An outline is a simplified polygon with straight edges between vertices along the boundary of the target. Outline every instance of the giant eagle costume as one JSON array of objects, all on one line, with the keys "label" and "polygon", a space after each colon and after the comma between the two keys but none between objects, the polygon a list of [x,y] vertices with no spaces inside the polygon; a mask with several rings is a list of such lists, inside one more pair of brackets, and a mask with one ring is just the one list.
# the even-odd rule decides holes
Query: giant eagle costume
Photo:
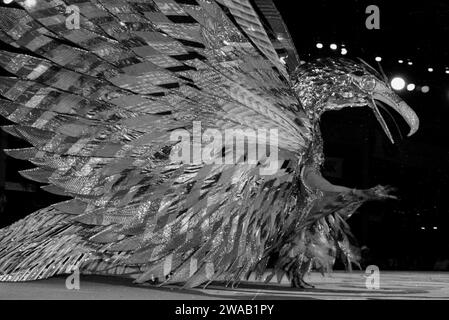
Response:
[{"label": "giant eagle costume", "polygon": [[[15,124],[2,128],[31,144],[26,148],[5,150],[11,157],[28,160],[37,167],[20,173],[27,178],[44,184],[43,190],[71,198],[38,211],[0,231],[0,281],[24,281],[42,279],[79,270],[83,274],[114,275],[133,278],[136,283],[153,282],[194,287],[216,281],[235,284],[254,272],[262,281],[286,275],[294,287],[308,287],[303,276],[313,268],[327,272],[339,257],[349,266],[359,260],[346,220],[366,201],[392,198],[389,188],[379,186],[363,191],[330,184],[319,172],[324,160],[319,118],[324,112],[349,107],[366,107],[372,109],[389,138],[391,134],[379,110],[379,104],[386,104],[404,117],[413,135],[419,127],[418,116],[393,91],[382,76],[364,62],[345,59],[321,59],[302,64],[285,25],[271,0],[14,0],[16,5],[0,9],[0,40],[11,49],[0,51],[0,66],[10,74],[0,78],[0,114]],[[213,142],[222,132],[234,132],[234,136]],[[256,161],[250,161],[250,150],[259,150]],[[206,130],[217,133],[212,140],[205,135]],[[261,140],[260,132],[268,132]],[[239,141],[244,148],[235,148]]]}]

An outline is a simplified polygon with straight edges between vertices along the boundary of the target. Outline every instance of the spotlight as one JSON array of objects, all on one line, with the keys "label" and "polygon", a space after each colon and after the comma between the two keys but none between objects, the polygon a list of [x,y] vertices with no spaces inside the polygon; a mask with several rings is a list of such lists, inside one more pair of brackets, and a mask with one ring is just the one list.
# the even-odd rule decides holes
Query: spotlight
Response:
[{"label": "spotlight", "polygon": [[321,43],[317,43],[316,46],[318,49],[322,49],[323,48],[323,44]]},{"label": "spotlight", "polygon": [[330,47],[332,50],[336,50],[337,49],[337,45],[335,44],[331,44]]},{"label": "spotlight", "polygon": [[416,85],[412,83],[407,85],[407,89],[408,91],[412,91],[415,90],[416,86]]},{"label": "spotlight", "polygon": [[428,86],[423,86],[421,89],[422,93],[428,93],[430,91],[430,87]]},{"label": "spotlight", "polygon": [[444,72],[447,74],[449,74],[449,69],[448,69]]},{"label": "spotlight", "polygon": [[9,4],[13,2],[13,0],[4,0],[2,1],[6,4]]},{"label": "spotlight", "polygon": [[404,80],[405,79],[403,79],[399,77],[396,77],[392,79],[391,84],[392,88],[395,90],[399,91],[404,89],[406,84]]},{"label": "spotlight", "polygon": [[432,228],[435,230],[437,230],[439,228],[435,226],[435,227]]},{"label": "spotlight", "polygon": [[433,72],[435,70],[432,68],[428,68],[428,72]]},{"label": "spotlight", "polygon": [[341,54],[344,55],[346,55],[348,53],[347,49],[343,48],[341,50]]},{"label": "spotlight", "polygon": [[398,63],[403,64],[405,62],[402,60],[398,60]]},{"label": "spotlight", "polygon": [[409,60],[408,65],[412,66],[410,65],[413,65],[413,63],[414,62],[410,61]]},{"label": "spotlight", "polygon": [[375,58],[375,61],[380,62],[382,61],[382,58],[378,56],[378,57]]},{"label": "spotlight", "polygon": [[421,230],[425,230],[425,227],[421,227]]}]

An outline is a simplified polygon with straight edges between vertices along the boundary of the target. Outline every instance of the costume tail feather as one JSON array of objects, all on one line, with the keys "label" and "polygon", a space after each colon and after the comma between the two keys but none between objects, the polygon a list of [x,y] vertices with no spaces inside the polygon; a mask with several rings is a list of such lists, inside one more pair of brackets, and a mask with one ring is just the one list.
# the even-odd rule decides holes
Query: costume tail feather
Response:
[{"label": "costume tail feather", "polygon": [[86,246],[86,241],[81,238],[81,234],[86,231],[86,227],[79,224],[68,223],[74,216],[59,211],[54,205],[36,212],[0,231],[0,281],[24,281],[42,279],[56,275],[70,273],[86,261],[95,257],[92,247]]}]

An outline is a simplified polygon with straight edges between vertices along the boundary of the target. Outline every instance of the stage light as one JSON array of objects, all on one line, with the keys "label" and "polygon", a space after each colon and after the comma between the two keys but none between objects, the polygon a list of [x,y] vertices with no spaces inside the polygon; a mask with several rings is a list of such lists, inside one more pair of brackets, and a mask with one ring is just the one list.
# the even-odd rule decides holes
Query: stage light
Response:
[{"label": "stage light", "polygon": [[331,44],[330,47],[332,50],[336,50],[337,49],[337,45],[335,44]]},{"label": "stage light", "polygon": [[13,0],[4,0],[2,1],[6,4],[9,4],[13,2]]},{"label": "stage light", "polygon": [[435,226],[435,227],[432,228],[435,230],[437,230],[439,228]]},{"label": "stage light", "polygon": [[430,87],[428,86],[423,86],[421,89],[422,92],[424,93],[428,93],[430,91]]},{"label": "stage light", "polygon": [[412,91],[415,90],[416,86],[416,85],[412,83],[407,85],[407,89],[408,91]]},{"label": "stage light", "polygon": [[392,79],[391,84],[392,88],[395,90],[399,91],[404,89],[406,84],[404,80],[405,79],[403,79],[399,77],[396,77]]},{"label": "stage light", "polygon": [[398,60],[398,63],[403,64],[404,61],[402,60]]},{"label": "stage light", "polygon": [[344,55],[346,55],[348,53],[347,49],[343,48],[341,50],[341,54]]},{"label": "stage light", "polygon": [[413,65],[413,63],[414,62],[410,61],[409,60],[408,65],[412,66],[410,65]]},{"label": "stage light", "polygon": [[448,69],[444,72],[447,74],[449,74],[449,69]]},{"label": "stage light", "polygon": [[428,72],[433,72],[435,70],[432,68],[428,68]]},{"label": "stage light", "polygon": [[378,56],[378,57],[375,58],[375,61],[380,62],[382,61],[382,58]]},{"label": "stage light", "polygon": [[421,230],[425,230],[425,227],[421,227]]},{"label": "stage light", "polygon": [[321,43],[317,43],[316,46],[318,49],[322,49],[323,48],[323,44]]}]

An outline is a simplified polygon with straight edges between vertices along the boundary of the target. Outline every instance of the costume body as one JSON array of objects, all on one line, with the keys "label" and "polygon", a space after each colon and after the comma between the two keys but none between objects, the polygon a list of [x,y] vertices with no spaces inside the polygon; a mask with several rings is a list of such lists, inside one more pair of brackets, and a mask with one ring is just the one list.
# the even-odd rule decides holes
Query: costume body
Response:
[{"label": "costume body", "polygon": [[[0,281],[34,280],[71,272],[77,267],[82,273],[129,276],[139,283],[157,280],[163,284],[180,282],[191,288],[216,280],[236,283],[253,271],[263,276],[270,258],[276,255],[275,275],[286,273],[294,286],[308,286],[301,278],[313,265],[323,271],[330,269],[337,255],[342,255],[349,265],[358,258],[350,243],[350,232],[345,221],[364,201],[390,198],[388,189],[379,187],[363,191],[332,185],[320,176],[320,168],[324,159],[319,123],[322,112],[348,107],[369,106],[379,115],[374,99],[383,101],[402,115],[414,133],[418,128],[418,118],[368,66],[348,60],[324,59],[301,66],[285,26],[268,27],[262,24],[253,4],[246,0],[218,1],[121,0],[57,1],[16,1],[23,9],[2,8],[0,14],[1,40],[26,52],[20,54],[1,51],[0,65],[14,76],[0,78],[0,114],[17,124],[4,128],[8,132],[29,142],[33,147],[6,151],[13,157],[30,160],[38,168],[21,172],[28,178],[45,184],[46,191],[69,196],[73,199],[43,209],[0,231]],[[71,5],[78,6],[80,17],[80,28],[66,28],[66,13]],[[259,150],[263,147],[270,152],[258,153],[257,161],[249,161],[251,148]],[[211,131],[222,138],[221,143],[210,143]],[[193,154],[185,150],[186,140],[193,145]],[[280,46],[290,55],[286,57],[278,54]],[[234,153],[239,140],[246,147]],[[273,4],[269,1],[258,0],[254,5]],[[206,151],[198,159],[197,146]],[[233,131],[230,137],[220,133]]]}]

